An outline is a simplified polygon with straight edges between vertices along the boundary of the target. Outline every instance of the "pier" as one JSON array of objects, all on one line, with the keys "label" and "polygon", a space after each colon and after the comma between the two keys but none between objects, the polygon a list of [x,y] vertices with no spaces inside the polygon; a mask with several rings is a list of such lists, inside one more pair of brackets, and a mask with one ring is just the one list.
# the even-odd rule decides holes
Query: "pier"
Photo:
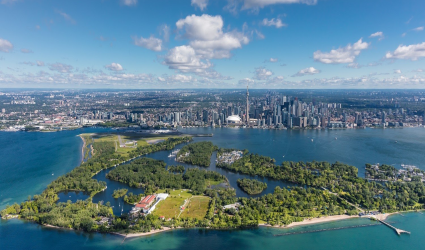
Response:
[{"label": "pier", "polygon": [[406,234],[410,234],[410,232],[400,229],[397,228],[386,222],[379,219],[375,217],[374,217],[376,220],[389,227],[396,231],[397,234],[400,235],[403,233]]}]

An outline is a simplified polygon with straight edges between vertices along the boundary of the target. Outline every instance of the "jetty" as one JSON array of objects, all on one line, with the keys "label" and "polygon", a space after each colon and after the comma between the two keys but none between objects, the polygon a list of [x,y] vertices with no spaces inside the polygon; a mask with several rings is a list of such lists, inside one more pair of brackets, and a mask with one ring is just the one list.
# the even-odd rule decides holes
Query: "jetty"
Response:
[{"label": "jetty", "polygon": [[397,228],[386,222],[379,219],[375,217],[374,217],[376,220],[389,227],[396,231],[396,232],[398,235],[405,234],[411,234],[410,232],[400,229]]}]

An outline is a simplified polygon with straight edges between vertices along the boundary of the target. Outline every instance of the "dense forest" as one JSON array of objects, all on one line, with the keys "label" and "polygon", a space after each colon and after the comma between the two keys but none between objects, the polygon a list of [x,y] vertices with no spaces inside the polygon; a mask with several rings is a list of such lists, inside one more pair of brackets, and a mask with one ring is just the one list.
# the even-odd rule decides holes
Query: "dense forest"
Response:
[{"label": "dense forest", "polygon": [[238,179],[237,182],[238,185],[242,190],[251,195],[255,194],[259,194],[264,191],[267,187],[267,184],[263,182],[253,179],[248,179],[244,178],[246,179]]},{"label": "dense forest", "polygon": [[220,166],[229,170],[254,176],[258,176],[267,177],[317,188],[325,188],[354,204],[358,204],[366,210],[379,210],[385,212],[409,210],[419,209],[424,207],[425,195],[425,187],[423,183],[419,181],[407,182],[388,182],[384,185],[376,182],[370,182],[363,178],[358,177],[358,168],[337,162],[333,164],[326,162],[284,162],[280,165],[275,165],[273,159],[255,154],[249,154],[229,165]]},{"label": "dense forest", "polygon": [[183,173],[185,170],[184,166],[180,165],[176,166],[170,165],[170,167],[169,165],[167,169],[169,172],[178,173]]},{"label": "dense forest", "polygon": [[198,143],[193,143],[186,145],[178,152],[177,156],[177,160],[183,162],[191,164],[200,166],[207,167],[210,165],[210,160],[213,152],[219,149],[217,148],[219,147],[215,146],[212,142],[196,142]]},{"label": "dense forest", "polygon": [[125,183],[133,187],[144,187],[146,195],[154,192],[159,189],[191,189],[194,194],[200,194],[204,193],[207,185],[206,180],[220,181],[224,181],[225,177],[216,172],[197,169],[189,169],[183,174],[177,173],[177,174],[167,171],[166,164],[162,161],[146,158],[142,158],[136,160],[129,164],[119,166],[109,172],[107,176],[109,179]]}]

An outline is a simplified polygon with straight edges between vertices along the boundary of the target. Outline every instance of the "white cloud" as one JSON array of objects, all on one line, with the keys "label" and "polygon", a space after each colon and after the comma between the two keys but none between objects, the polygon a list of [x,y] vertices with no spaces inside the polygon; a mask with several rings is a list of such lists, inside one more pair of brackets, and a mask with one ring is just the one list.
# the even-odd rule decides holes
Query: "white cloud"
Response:
[{"label": "white cloud", "polygon": [[413,31],[423,31],[424,29],[424,27],[422,26],[420,27],[414,28]]},{"label": "white cloud", "polygon": [[278,62],[278,58],[270,58],[268,61],[273,63]]},{"label": "white cloud", "polygon": [[33,51],[32,50],[23,48],[22,50],[21,48],[21,52],[24,53],[33,53]]},{"label": "white cloud", "polygon": [[362,37],[360,40],[353,44],[354,45],[349,44],[345,47],[336,49],[329,52],[322,52],[319,50],[315,52],[314,52],[313,56],[315,61],[318,61],[327,64],[351,63],[355,60],[362,50],[369,48],[369,44],[365,42],[362,42]]},{"label": "white cloud", "polygon": [[39,66],[44,66],[45,65],[43,61],[36,61],[38,67]]},{"label": "white cloud", "polygon": [[5,52],[7,53],[13,49],[13,47],[12,43],[7,40],[3,39],[0,38],[0,51]]},{"label": "white cloud", "polygon": [[380,32],[376,32],[370,35],[369,38],[373,38],[377,37],[380,39],[378,39],[379,41],[383,39],[384,39],[384,35],[383,32],[379,31]]},{"label": "white cloud", "polygon": [[77,23],[76,22],[70,15],[64,12],[57,10],[56,9],[56,13],[60,14],[63,18],[73,24]]},{"label": "white cloud", "polygon": [[265,80],[269,78],[269,77],[273,75],[273,72],[262,67],[258,67],[260,68],[256,68],[255,72],[255,76],[253,78],[257,80]]},{"label": "white cloud", "polygon": [[127,6],[133,6],[137,4],[138,0],[120,0],[120,3]]},{"label": "white cloud", "polygon": [[223,29],[223,22],[222,17],[218,15],[216,16],[212,16],[205,14],[201,15],[203,16],[198,16],[194,15],[188,16],[184,19],[181,19],[176,22],[177,29],[180,31],[184,31],[184,37],[188,39],[205,40],[212,40],[220,38],[223,34],[222,27]]},{"label": "white cloud", "polygon": [[160,29],[160,35],[162,35],[165,42],[168,42],[169,41],[170,31],[170,27],[167,25],[162,25]]},{"label": "white cloud", "polygon": [[261,21],[261,25],[266,26],[275,26],[277,28],[286,27],[287,25],[288,24],[282,23],[282,22],[280,18],[276,18],[276,19],[274,18],[270,19],[264,18],[262,22]]},{"label": "white cloud", "polygon": [[202,11],[207,8],[208,2],[210,0],[191,0],[191,4],[192,6],[196,6]]},{"label": "white cloud", "polygon": [[165,58],[164,63],[169,66],[170,69],[175,69],[185,73],[198,73],[202,72],[206,69],[210,68],[213,65],[208,62],[202,62],[200,56],[196,54],[195,50],[190,46],[182,45],[184,46],[178,46],[174,48],[169,51]]},{"label": "white cloud", "polygon": [[154,37],[152,36],[148,37],[150,38],[146,38],[140,37],[141,38],[133,37],[134,43],[137,46],[143,47],[154,51],[161,51],[162,49],[162,40]]},{"label": "white cloud", "polygon": [[110,64],[105,66],[105,68],[106,68],[112,71],[122,71],[123,69],[123,68],[120,64],[116,63],[112,63]]},{"label": "white cloud", "polygon": [[59,72],[60,73],[70,73],[73,69],[74,68],[70,65],[59,63],[54,63],[56,64],[51,64],[49,67],[50,70]]},{"label": "white cloud", "polygon": [[201,16],[192,15],[188,16],[184,19],[180,19],[176,24],[178,31],[183,32],[182,37],[186,38],[190,40],[190,46],[195,50],[197,55],[201,55],[202,59],[209,59],[214,58],[218,59],[231,57],[231,50],[241,48],[243,44],[247,44],[249,42],[249,38],[242,33],[237,31],[233,31],[225,33],[223,31],[223,21],[221,16],[212,16],[205,14]]},{"label": "white cloud", "polygon": [[168,65],[170,69],[175,69],[185,73],[195,73],[199,76],[224,79],[220,74],[210,69],[213,65],[210,63],[210,59],[216,59],[229,58],[232,56],[231,51],[240,48],[249,42],[249,38],[242,33],[235,30],[228,32],[223,32],[223,21],[221,16],[211,16],[205,14],[201,16],[192,15],[180,20],[176,22],[177,31],[180,33],[178,37],[188,39],[189,45],[178,46],[170,50],[164,60],[164,64]]},{"label": "white cloud", "polygon": [[243,3],[242,9],[254,9],[263,8],[269,5],[280,4],[293,4],[297,3],[302,4],[313,5],[317,3],[317,0],[244,0]]},{"label": "white cloud", "polygon": [[178,82],[192,82],[197,80],[191,76],[184,75],[180,74],[176,74],[178,75],[174,75],[169,78],[171,81]]},{"label": "white cloud", "polygon": [[307,75],[312,75],[317,74],[321,72],[320,70],[316,69],[313,67],[308,67],[310,68],[306,68],[301,70],[296,74],[295,74],[291,77],[295,77]]},{"label": "white cloud", "polygon": [[425,70],[423,69],[419,69],[421,68],[411,71],[414,72],[420,73],[425,72]]},{"label": "white cloud", "polygon": [[402,74],[402,71],[399,69],[397,69],[393,71],[395,72],[393,73],[398,74]]},{"label": "white cloud", "polygon": [[385,56],[386,59],[403,59],[415,61],[419,59],[417,58],[425,57],[425,42],[424,42],[420,44],[407,45],[409,46],[399,45],[398,48],[393,52],[387,52]]}]

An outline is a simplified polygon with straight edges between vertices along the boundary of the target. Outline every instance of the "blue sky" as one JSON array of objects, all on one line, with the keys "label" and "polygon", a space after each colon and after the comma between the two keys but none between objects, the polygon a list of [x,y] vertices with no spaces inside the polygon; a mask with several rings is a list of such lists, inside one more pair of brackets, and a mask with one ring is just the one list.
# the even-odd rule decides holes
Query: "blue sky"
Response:
[{"label": "blue sky", "polygon": [[57,88],[245,88],[248,83],[251,88],[312,88],[425,88],[425,82],[425,0],[398,1],[378,0],[161,0],[152,1],[132,0],[74,0],[52,1],[30,0],[0,0],[0,87]]}]

